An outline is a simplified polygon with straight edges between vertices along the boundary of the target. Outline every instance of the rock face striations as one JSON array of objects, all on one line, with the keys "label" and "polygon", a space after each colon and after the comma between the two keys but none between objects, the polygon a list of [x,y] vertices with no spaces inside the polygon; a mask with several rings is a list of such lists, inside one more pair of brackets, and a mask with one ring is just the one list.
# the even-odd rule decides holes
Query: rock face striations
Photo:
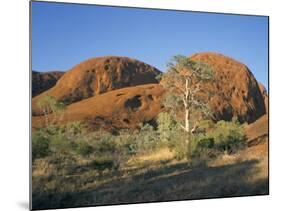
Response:
[{"label": "rock face striations", "polygon": [[211,89],[213,94],[207,98],[216,119],[218,120],[222,119],[230,121],[233,116],[237,116],[239,121],[251,123],[253,122],[266,113],[266,108],[263,95],[255,78],[249,69],[243,64],[233,59],[217,53],[199,53],[191,56],[191,60],[199,61],[209,65],[214,70],[214,82],[208,87],[205,89]]},{"label": "rock face striations", "polygon": [[67,104],[69,104],[113,90],[133,86],[152,83],[157,83],[156,76],[161,72],[153,67],[137,60],[126,57],[106,56],[108,57],[99,57],[87,60],[75,66],[64,74],[55,86],[38,96],[32,100],[33,114],[39,115],[43,113],[36,107],[36,102],[45,95],[50,95]]}]

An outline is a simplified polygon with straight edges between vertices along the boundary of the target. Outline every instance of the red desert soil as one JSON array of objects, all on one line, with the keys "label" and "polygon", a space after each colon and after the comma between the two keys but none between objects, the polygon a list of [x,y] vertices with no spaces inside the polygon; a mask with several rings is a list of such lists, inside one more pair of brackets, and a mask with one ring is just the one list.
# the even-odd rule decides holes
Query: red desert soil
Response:
[{"label": "red desert soil", "polygon": [[32,71],[32,97],[34,97],[49,89],[54,86],[59,79],[60,79],[63,74],[63,72],[57,71],[46,72],[42,72]]},{"label": "red desert soil", "polygon": [[33,115],[42,115],[42,111],[36,106],[39,99],[46,95],[54,96],[59,100],[69,104],[100,94],[113,90],[131,86],[153,83],[158,83],[155,77],[161,72],[153,67],[137,60],[126,57],[108,56],[104,57],[98,57],[87,60],[75,66],[64,74],[54,87],[39,95],[32,99],[32,111]]},{"label": "red desert soil", "polygon": [[[137,127],[140,122],[151,122],[161,110],[161,104],[160,102],[163,91],[162,85],[156,84],[148,84],[146,85],[142,85],[115,90],[80,101],[72,104],[67,107],[64,113],[63,120],[59,123],[64,123],[74,121],[80,121],[86,123],[92,130],[101,129],[105,129],[110,130],[116,128],[132,128]],[[44,116],[33,116],[32,123],[33,128],[36,128],[44,123]],[[52,119],[54,115],[50,114],[48,118]]]},{"label": "red desert soil", "polygon": [[252,73],[245,65],[233,59],[217,53],[208,53],[198,53],[191,56],[190,58],[196,61],[200,61],[211,66],[214,71],[215,82],[205,88],[212,90],[214,94],[211,96],[207,96],[208,100],[217,120],[223,119],[226,120],[230,120],[234,115],[237,116],[240,122],[245,122],[252,123],[266,113],[266,107],[264,102],[263,95],[260,90],[259,85]]}]

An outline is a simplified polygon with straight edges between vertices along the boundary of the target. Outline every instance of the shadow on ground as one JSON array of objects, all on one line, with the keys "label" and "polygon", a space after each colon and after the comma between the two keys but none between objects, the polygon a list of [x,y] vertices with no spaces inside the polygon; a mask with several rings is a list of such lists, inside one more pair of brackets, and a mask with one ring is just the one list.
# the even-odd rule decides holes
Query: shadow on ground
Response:
[{"label": "shadow on ground", "polygon": [[35,191],[33,195],[34,200],[33,207],[35,209],[84,206],[97,205],[116,204],[160,201],[181,200],[221,197],[259,195],[268,194],[268,179],[253,180],[252,177],[257,172],[256,165],[259,162],[256,160],[249,160],[238,163],[216,167],[204,167],[190,168],[187,163],[183,163],[166,166],[140,173],[135,172],[129,176],[111,180],[110,182],[102,184],[94,188],[89,188],[83,191],[48,194],[38,195]]}]

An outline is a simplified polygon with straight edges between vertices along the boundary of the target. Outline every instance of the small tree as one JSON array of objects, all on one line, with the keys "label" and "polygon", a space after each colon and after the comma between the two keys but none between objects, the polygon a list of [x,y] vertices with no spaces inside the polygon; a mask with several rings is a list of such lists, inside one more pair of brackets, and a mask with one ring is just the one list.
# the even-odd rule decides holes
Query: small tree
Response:
[{"label": "small tree", "polygon": [[[37,104],[39,108],[43,111],[45,119],[45,122],[46,126],[50,126],[51,125],[56,121],[61,120],[63,116],[63,112],[65,108],[65,104],[59,101],[54,97],[52,96],[46,95],[39,100]],[[51,114],[53,115],[52,121],[49,120],[48,115]]]},{"label": "small tree", "polygon": [[169,141],[172,131],[175,127],[175,122],[170,114],[166,112],[162,112],[158,114],[157,122],[158,126],[158,131],[160,140],[165,142]]},{"label": "small tree", "polygon": [[[211,68],[207,65],[201,62],[196,62],[184,56],[179,55],[173,57],[171,61],[168,65],[168,69],[167,73],[163,75],[161,83],[166,89],[166,94],[163,103],[167,110],[173,115],[177,122],[184,131],[186,135],[186,141],[188,145],[188,143],[191,132],[196,128],[196,124],[193,120],[193,127],[191,130],[191,121],[193,115],[193,119],[197,119],[201,116],[210,116],[211,114],[210,110],[206,102],[200,96],[200,94],[208,92],[202,88],[202,85],[213,79],[213,72]],[[184,116],[184,121],[182,121],[182,116]]]}]

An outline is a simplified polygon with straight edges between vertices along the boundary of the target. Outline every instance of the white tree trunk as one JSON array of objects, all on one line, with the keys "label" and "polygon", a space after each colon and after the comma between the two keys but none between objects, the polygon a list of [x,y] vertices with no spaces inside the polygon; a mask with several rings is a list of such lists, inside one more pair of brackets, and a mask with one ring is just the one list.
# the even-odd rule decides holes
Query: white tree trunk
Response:
[{"label": "white tree trunk", "polygon": [[185,83],[186,81],[185,86],[185,130],[187,134],[186,141],[187,145],[189,141],[190,126],[189,128],[189,93],[190,95],[189,91],[189,87],[188,89],[189,84],[189,80],[186,76]]}]

